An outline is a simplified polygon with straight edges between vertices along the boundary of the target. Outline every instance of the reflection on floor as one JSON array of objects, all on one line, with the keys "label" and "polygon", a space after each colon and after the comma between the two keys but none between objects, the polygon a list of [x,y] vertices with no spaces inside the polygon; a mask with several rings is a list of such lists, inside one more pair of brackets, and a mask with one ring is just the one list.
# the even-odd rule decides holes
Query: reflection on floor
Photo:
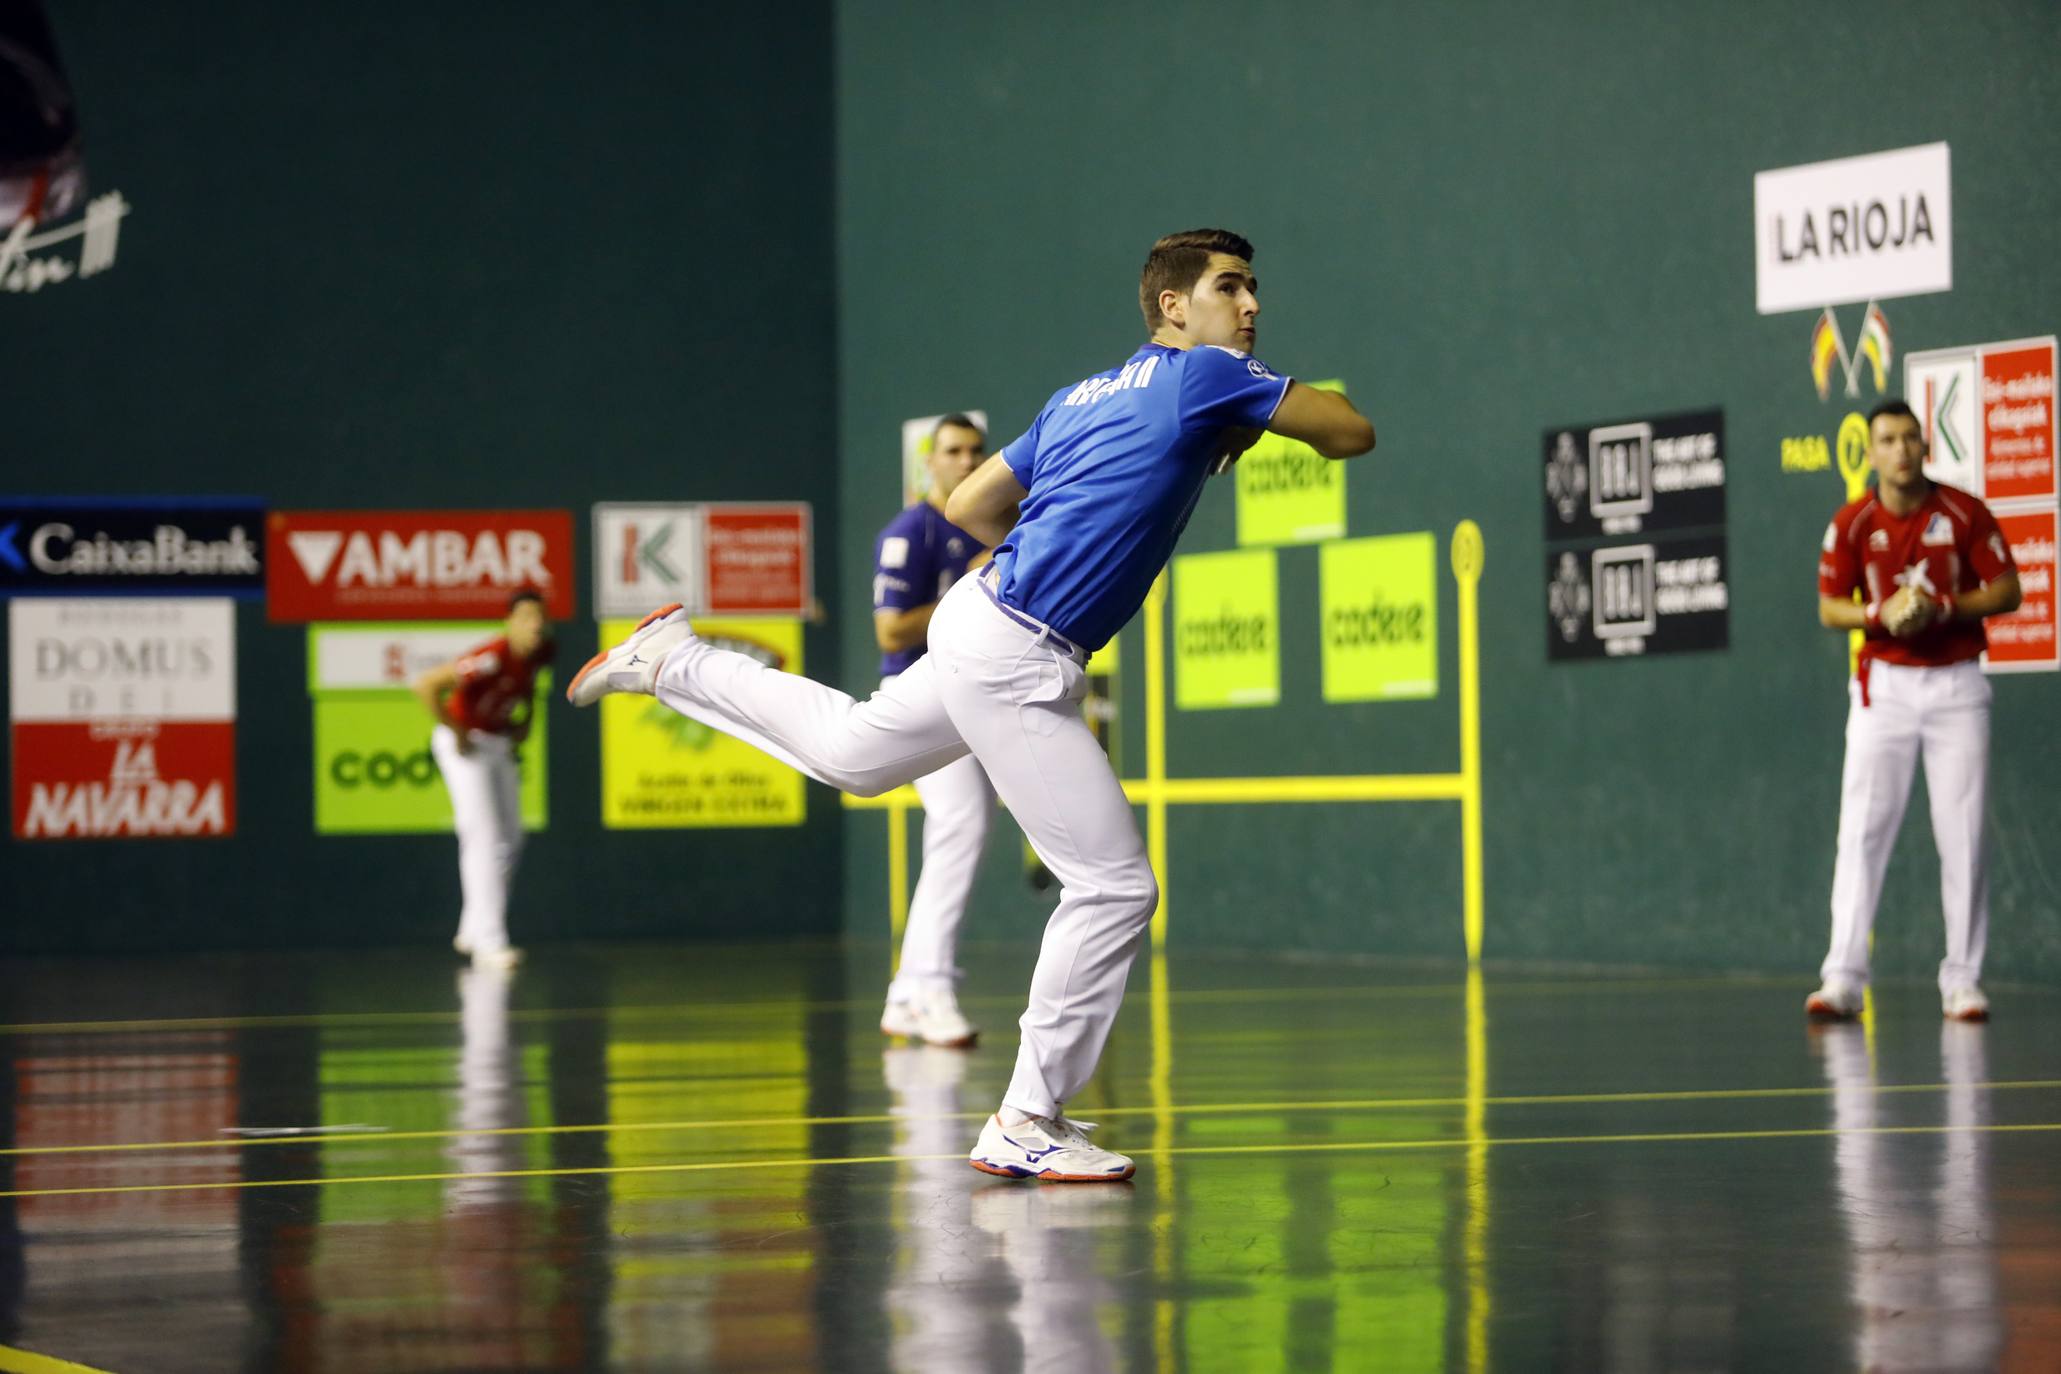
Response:
[{"label": "reflection on floor", "polygon": [[1799,980],[1620,978],[1309,963],[1187,956],[1142,966],[1098,1080],[1071,1109],[1141,1164],[1134,1184],[1038,1187],[974,1173],[963,1156],[1008,1076],[1028,949],[975,950],[966,995],[990,1032],[973,1053],[883,1042],[876,1030],[883,948],[545,949],[515,974],[462,970],[426,954],[19,964],[0,977],[0,1370],[29,1350],[109,1371],[752,1370],[1660,1370],[1681,1368],[2061,1369],[2061,991],[1997,987],[1992,1025],[1941,1024],[1929,987],[1879,988],[1869,1023],[1812,1030],[1801,1022]]}]

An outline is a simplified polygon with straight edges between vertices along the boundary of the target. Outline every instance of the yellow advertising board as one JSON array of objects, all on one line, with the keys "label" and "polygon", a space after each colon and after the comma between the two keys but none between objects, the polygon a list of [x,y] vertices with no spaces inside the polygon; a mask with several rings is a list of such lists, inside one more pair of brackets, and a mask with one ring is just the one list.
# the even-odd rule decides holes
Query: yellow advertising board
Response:
[{"label": "yellow advertising board", "polygon": [[[602,822],[609,829],[770,827],[800,825],[805,817],[805,780],[801,774],[750,746],[668,709],[654,698],[627,694],[607,697],[600,702]],[[802,625],[793,619],[697,618],[694,630],[708,643],[747,654],[778,670],[799,673],[802,668]],[[601,622],[602,646],[619,644],[638,623],[627,619]]]}]

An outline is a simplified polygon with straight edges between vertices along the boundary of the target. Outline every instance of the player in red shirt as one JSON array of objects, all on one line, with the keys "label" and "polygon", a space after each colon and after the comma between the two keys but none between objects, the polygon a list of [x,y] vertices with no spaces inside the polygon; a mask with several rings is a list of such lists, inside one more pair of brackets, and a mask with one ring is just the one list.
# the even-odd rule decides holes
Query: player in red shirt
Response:
[{"label": "player in red shirt", "polygon": [[552,655],[550,628],[540,594],[526,589],[511,597],[503,634],[420,676],[413,687],[437,722],[430,745],[451,797],[459,846],[462,910],[454,947],[481,965],[512,967],[522,954],[509,944],[506,923],[508,888],[525,838],[520,811],[517,747],[526,738],[535,704],[535,677]]},{"label": "player in red shirt", "polygon": [[1923,756],[1940,868],[1947,951],[1938,974],[1944,1014],[1959,1020],[1986,1020],[1989,1006],[1979,985],[1988,921],[1984,836],[1991,688],[1977,661],[1987,645],[1982,618],[2016,610],[2021,592],[2012,555],[1986,505],[1966,492],[1931,481],[1922,470],[1927,448],[1919,422],[1902,400],[1880,403],[1869,415],[1869,458],[1878,478],[1874,492],[1840,509],[1826,531],[1819,566],[1820,619],[1827,628],[1865,633],[1852,684],[1831,907],[1832,935],[1819,989],[1805,1003],[1813,1017],[1845,1019],[1859,1014],[1868,977],[1869,935],[1919,755]]}]

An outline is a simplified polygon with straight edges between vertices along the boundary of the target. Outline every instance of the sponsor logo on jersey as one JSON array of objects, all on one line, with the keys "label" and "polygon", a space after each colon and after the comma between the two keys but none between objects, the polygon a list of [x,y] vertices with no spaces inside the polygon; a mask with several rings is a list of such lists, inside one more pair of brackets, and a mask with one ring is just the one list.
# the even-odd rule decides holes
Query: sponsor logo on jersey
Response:
[{"label": "sponsor logo on jersey", "polygon": [[890,536],[882,541],[879,563],[882,568],[899,568],[906,565],[910,547],[908,538],[901,536]]},{"label": "sponsor logo on jersey", "polygon": [[1887,551],[1889,547],[1889,539],[1886,531],[1878,529],[1869,534],[1868,545],[1869,551]]},{"label": "sponsor logo on jersey", "polygon": [[1921,543],[1927,546],[1952,546],[1954,542],[1954,531],[1951,523],[1944,514],[1935,512],[1930,518],[1921,537]]}]

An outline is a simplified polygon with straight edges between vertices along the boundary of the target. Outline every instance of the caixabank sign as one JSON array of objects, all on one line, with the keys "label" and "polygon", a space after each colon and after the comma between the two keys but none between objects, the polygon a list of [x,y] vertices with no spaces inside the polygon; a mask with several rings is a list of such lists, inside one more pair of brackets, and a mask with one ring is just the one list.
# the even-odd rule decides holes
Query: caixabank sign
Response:
[{"label": "caixabank sign", "polygon": [[258,597],[264,593],[263,508],[259,501],[234,498],[199,500],[142,497],[117,499],[0,497],[0,596],[168,595]]}]

